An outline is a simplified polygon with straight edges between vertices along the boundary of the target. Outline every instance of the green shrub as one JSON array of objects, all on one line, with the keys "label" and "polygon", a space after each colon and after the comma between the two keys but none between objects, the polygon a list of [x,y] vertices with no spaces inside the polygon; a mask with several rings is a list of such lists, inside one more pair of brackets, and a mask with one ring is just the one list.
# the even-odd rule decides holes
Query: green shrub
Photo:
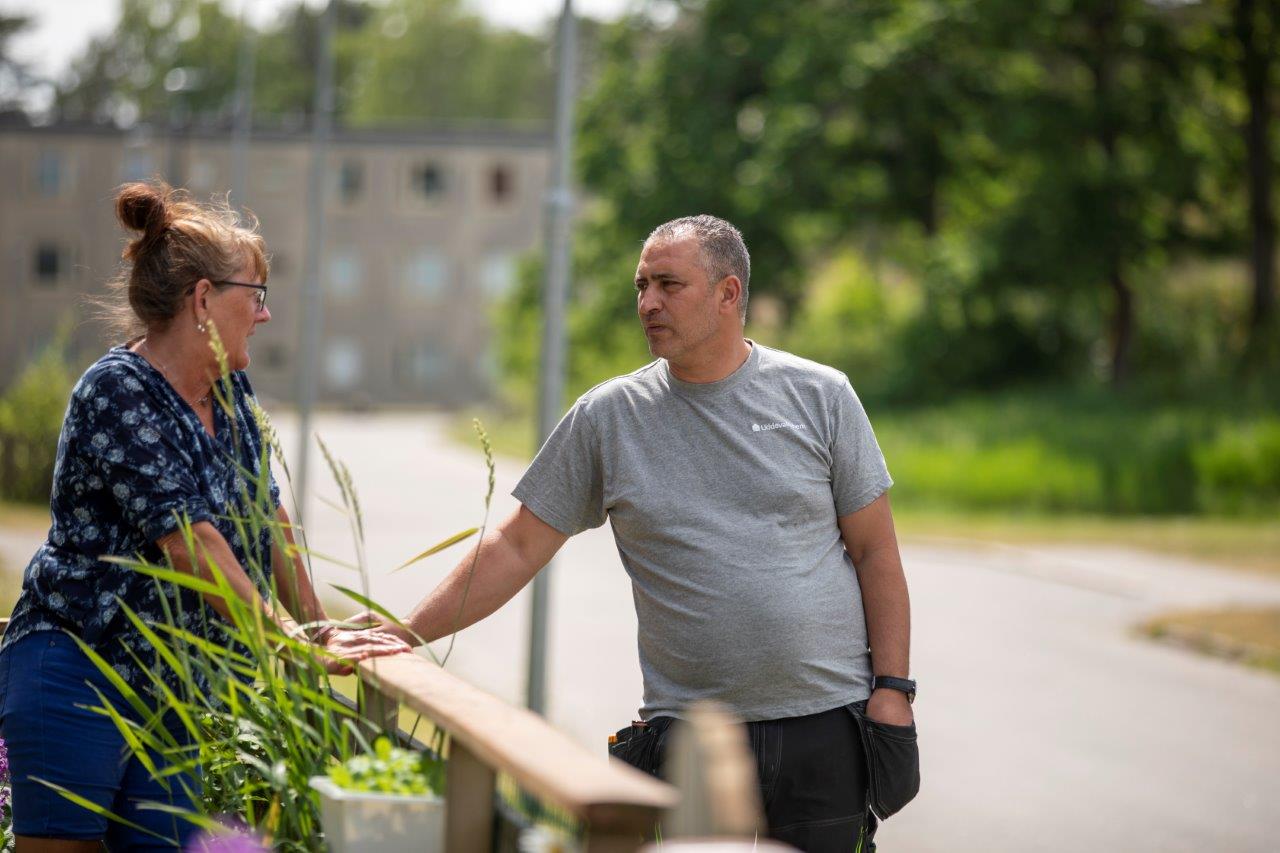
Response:
[{"label": "green shrub", "polygon": [[1280,508],[1280,420],[1265,411],[1233,411],[1206,405],[1159,406],[1107,396],[1065,392],[1008,394],[905,410],[868,408],[895,481],[895,501],[908,507],[1130,515],[1185,514],[1254,515]]},{"label": "green shrub", "polygon": [[1101,479],[1097,470],[1045,445],[1033,437],[993,446],[900,445],[891,438],[884,450],[892,462],[895,481],[895,498],[913,506],[938,507],[962,507],[968,509],[1016,509],[1022,511],[1066,510],[1098,505],[1101,500]]},{"label": "green shrub", "polygon": [[0,398],[0,499],[29,503],[48,503],[50,496],[53,470],[61,426],[75,376],[66,359],[63,338],[59,338],[49,345],[22,372]]},{"label": "green shrub", "polygon": [[1223,428],[1211,443],[1197,448],[1193,459],[1198,481],[1198,501],[1203,508],[1213,512],[1235,515],[1251,515],[1280,510],[1280,418],[1253,424]]}]

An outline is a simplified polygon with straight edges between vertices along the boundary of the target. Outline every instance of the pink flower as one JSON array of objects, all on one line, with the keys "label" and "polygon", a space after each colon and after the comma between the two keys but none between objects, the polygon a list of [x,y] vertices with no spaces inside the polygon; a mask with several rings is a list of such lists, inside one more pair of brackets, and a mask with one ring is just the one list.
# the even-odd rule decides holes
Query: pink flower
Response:
[{"label": "pink flower", "polygon": [[0,738],[0,811],[7,809],[9,806],[11,793],[10,782],[10,772],[7,751],[7,747],[3,738]]},{"label": "pink flower", "polygon": [[220,829],[203,831],[190,841],[185,849],[184,853],[269,853],[269,849],[263,845],[259,838],[244,827],[241,821],[236,820],[232,822],[223,821]]}]

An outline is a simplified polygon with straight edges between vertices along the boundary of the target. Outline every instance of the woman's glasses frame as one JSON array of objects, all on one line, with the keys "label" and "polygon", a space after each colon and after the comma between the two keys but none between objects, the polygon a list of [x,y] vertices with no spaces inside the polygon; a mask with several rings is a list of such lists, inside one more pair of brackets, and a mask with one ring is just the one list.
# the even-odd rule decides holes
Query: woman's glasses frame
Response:
[{"label": "woman's glasses frame", "polygon": [[[233,286],[249,288],[257,291],[255,297],[257,304],[257,311],[261,311],[265,308],[267,297],[268,289],[267,285],[259,284],[245,283],[233,281],[211,281],[211,284],[218,286]],[[188,294],[192,293],[196,287],[193,284],[187,291]]]}]

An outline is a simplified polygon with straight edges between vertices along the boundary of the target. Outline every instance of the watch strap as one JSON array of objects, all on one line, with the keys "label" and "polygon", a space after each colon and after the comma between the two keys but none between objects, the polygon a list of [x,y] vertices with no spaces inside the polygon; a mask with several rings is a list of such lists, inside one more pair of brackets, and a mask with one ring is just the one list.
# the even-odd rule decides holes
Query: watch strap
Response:
[{"label": "watch strap", "polygon": [[872,684],[872,689],[886,688],[898,691],[905,694],[910,702],[914,700],[916,694],[917,686],[915,680],[899,678],[890,676],[874,676]]}]

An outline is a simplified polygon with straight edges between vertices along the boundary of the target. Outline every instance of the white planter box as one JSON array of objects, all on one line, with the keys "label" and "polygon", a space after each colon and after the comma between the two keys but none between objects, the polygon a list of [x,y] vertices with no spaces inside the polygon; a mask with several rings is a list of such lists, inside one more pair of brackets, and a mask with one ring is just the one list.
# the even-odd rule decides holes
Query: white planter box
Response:
[{"label": "white planter box", "polygon": [[310,779],[310,786],[320,794],[321,818],[329,850],[333,853],[444,853],[445,808],[443,798],[434,795],[414,796],[351,791],[340,788],[328,776],[315,776]]}]

